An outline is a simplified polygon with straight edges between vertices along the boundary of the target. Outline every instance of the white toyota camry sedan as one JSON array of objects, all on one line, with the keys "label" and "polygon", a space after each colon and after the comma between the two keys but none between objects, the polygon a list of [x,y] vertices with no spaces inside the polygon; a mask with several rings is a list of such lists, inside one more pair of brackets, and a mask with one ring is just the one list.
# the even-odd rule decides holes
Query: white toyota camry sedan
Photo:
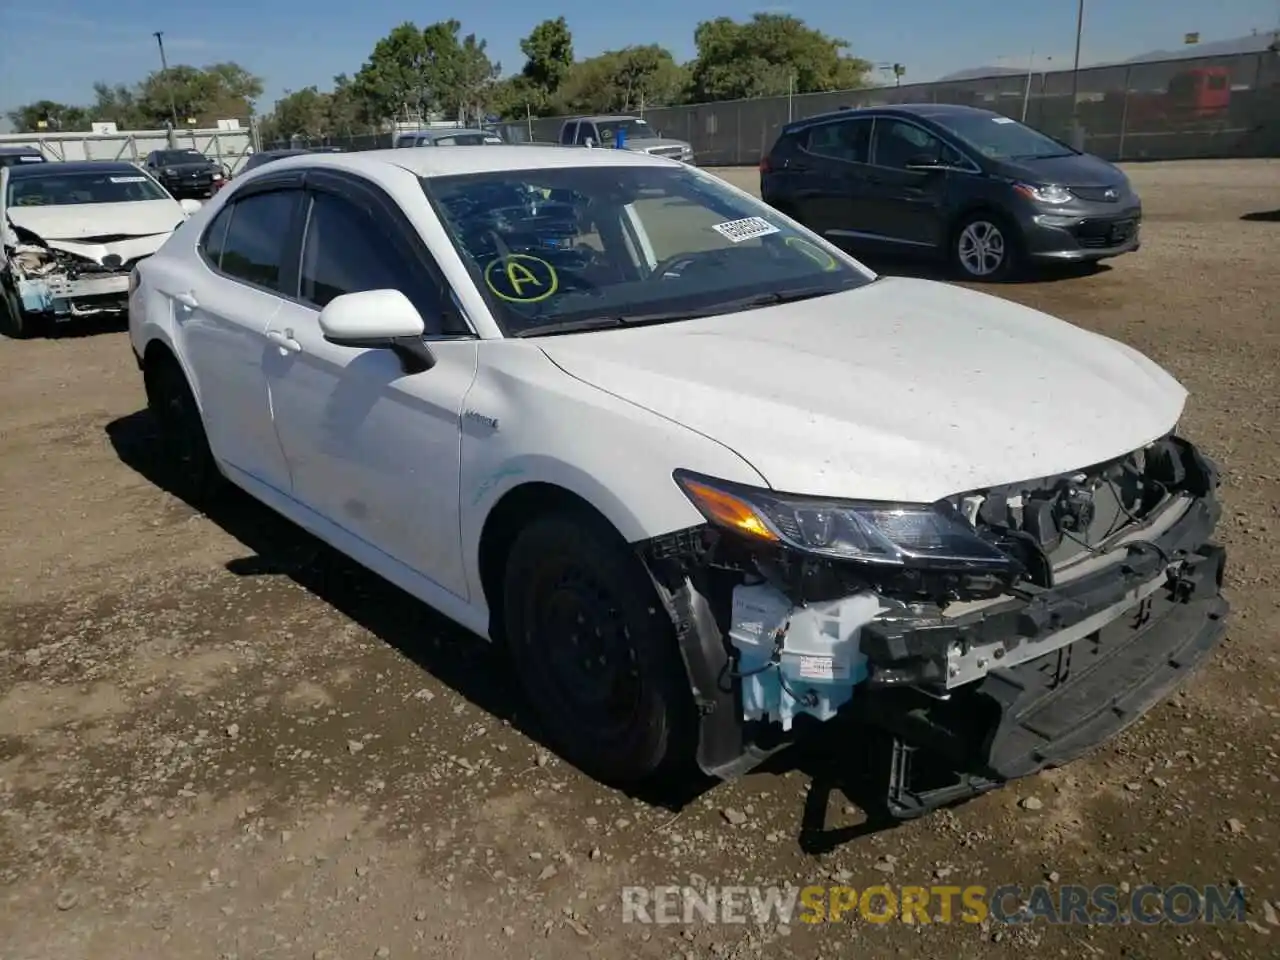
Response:
[{"label": "white toyota camry sedan", "polygon": [[878,276],[816,235],[703,170],[630,151],[465,148],[288,157],[235,180],[132,273],[131,342],[176,475],[196,503],[230,482],[482,637],[505,644],[548,738],[568,758],[607,783],[635,782],[696,766],[721,778],[737,775],[812,726],[838,722],[850,763],[868,763],[867,743],[882,743],[885,810],[905,818],[1076,756],[1134,721],[1204,660],[1224,631],[1223,549],[1211,539],[1219,514],[1216,465],[1176,431],[1187,394],[1169,374],[1130,347],[999,298],[929,281]]}]

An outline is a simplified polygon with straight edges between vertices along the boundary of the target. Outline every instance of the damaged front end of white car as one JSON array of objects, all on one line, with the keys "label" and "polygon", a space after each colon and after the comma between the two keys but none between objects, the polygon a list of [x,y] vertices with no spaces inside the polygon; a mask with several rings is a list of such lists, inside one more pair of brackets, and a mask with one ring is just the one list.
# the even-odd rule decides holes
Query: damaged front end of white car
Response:
[{"label": "damaged front end of white car", "polygon": [[[7,320],[5,334],[26,338],[57,323],[95,316],[122,316],[127,310],[131,271],[139,262],[155,253],[199,203],[178,203],[132,165],[103,163],[104,172],[91,172],[95,163],[41,163],[41,180],[55,182],[62,190],[48,189],[43,194],[34,173],[14,182],[6,170],[0,170],[0,320]],[[118,193],[119,202],[102,202],[103,183]],[[14,197],[13,183],[26,188],[24,195]],[[76,172],[60,173],[65,166]]]},{"label": "damaged front end of white car", "polygon": [[909,818],[1073,758],[1107,739],[1140,717],[1201,663],[1223,633],[1228,606],[1221,594],[1225,550],[1210,539],[1220,514],[1217,467],[1190,442],[1172,434],[1121,457],[1065,474],[966,492],[929,504],[846,501],[787,495],[680,472],[674,479],[708,520],[706,526],[659,538],[646,546],[645,559],[674,620],[702,719],[698,762],[707,773],[733,777],[759,762],[807,723],[852,717],[855,730],[878,735],[884,744],[885,812],[895,818]]}]

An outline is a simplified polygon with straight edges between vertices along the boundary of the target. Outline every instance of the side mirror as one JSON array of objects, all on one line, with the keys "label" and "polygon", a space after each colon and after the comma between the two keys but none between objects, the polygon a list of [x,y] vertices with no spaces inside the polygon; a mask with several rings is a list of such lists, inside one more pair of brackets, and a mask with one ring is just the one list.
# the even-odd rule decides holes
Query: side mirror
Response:
[{"label": "side mirror", "polygon": [[416,308],[400,290],[382,289],[340,295],[328,303],[320,312],[319,323],[324,340],[339,346],[374,349],[389,349],[399,355],[405,374],[422,373],[435,365],[435,357],[422,339],[425,329],[424,320]]},{"label": "side mirror", "polygon": [[189,198],[185,198],[179,201],[181,207],[185,214],[189,216],[195,213],[201,209],[202,205],[201,201]]}]

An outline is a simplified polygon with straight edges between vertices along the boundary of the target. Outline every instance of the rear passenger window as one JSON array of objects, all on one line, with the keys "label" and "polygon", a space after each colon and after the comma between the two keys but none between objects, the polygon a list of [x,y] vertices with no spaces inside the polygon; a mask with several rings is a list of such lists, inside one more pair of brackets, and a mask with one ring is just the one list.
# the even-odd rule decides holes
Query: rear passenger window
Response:
[{"label": "rear passenger window", "polygon": [[200,243],[200,250],[211,266],[219,269],[227,231],[235,204],[228,204],[213,220]]},{"label": "rear passenger window", "polygon": [[273,290],[280,290],[281,270],[293,214],[302,192],[294,190],[283,190],[267,193],[255,194],[233,204],[231,221],[226,234],[220,262],[221,270],[230,276]]},{"label": "rear passenger window", "polygon": [[869,162],[871,133],[873,121],[869,119],[857,119],[823,124],[810,129],[805,149],[816,155],[849,162],[865,163]]},{"label": "rear passenger window", "polygon": [[566,145],[574,143],[577,127],[577,123],[566,123],[562,129],[561,133],[560,142]]}]

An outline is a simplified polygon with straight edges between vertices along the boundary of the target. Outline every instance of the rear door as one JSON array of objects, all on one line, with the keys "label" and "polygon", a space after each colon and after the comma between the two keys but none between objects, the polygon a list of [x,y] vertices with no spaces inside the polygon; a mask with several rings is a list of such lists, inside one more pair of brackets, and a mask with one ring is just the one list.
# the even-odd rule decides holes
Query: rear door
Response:
[{"label": "rear door", "polygon": [[[872,161],[868,174],[868,199],[865,207],[867,231],[903,246],[936,247],[944,242],[947,225],[946,206],[948,192],[959,167],[968,162],[938,135],[916,123],[899,117],[879,117],[875,125]],[[938,170],[911,169],[926,163],[937,164]]]},{"label": "rear door", "polygon": [[797,151],[786,167],[791,172],[792,202],[801,222],[816,232],[835,238],[856,236],[864,222],[869,157],[873,121],[865,117],[853,117],[825,122],[803,130],[797,140]]},{"label": "rear door", "polygon": [[181,350],[190,367],[210,444],[216,456],[236,472],[287,494],[292,482],[273,424],[263,363],[271,348],[265,333],[283,302],[283,292],[296,283],[296,239],[303,195],[296,175],[243,188],[216,216],[198,241],[199,258],[157,258],[156,286],[170,301]]}]

